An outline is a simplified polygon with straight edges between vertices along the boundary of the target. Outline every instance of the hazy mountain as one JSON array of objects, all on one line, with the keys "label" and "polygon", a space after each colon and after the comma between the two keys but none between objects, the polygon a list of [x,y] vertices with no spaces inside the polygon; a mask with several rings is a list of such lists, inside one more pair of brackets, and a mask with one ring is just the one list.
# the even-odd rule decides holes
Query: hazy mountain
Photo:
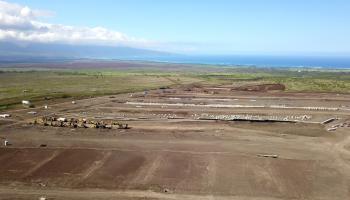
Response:
[{"label": "hazy mountain", "polygon": [[80,45],[58,44],[32,43],[25,43],[27,44],[20,43],[4,42],[0,42],[0,61],[6,61],[40,59],[67,59],[88,58],[111,59],[133,59],[149,57],[154,57],[172,55],[169,53],[161,52],[157,51],[142,49],[126,47],[97,46],[91,45]]}]

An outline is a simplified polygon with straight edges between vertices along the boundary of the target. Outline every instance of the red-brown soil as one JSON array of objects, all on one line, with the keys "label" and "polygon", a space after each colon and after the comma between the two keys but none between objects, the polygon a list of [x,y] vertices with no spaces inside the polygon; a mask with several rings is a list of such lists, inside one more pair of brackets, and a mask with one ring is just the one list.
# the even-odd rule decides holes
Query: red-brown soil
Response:
[{"label": "red-brown soil", "polygon": [[257,85],[245,85],[233,88],[232,90],[245,91],[263,91],[278,90],[282,91],[286,89],[285,85],[281,84],[259,84]]}]

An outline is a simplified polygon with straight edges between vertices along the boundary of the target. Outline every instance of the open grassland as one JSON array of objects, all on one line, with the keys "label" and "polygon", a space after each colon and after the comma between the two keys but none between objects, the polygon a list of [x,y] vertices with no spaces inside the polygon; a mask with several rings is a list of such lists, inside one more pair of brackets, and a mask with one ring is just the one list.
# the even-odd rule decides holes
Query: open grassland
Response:
[{"label": "open grassland", "polygon": [[319,92],[342,93],[350,93],[350,72],[346,71],[334,71],[326,70],[322,71],[312,70],[304,70],[296,71],[293,69],[287,69],[283,70],[279,69],[263,69],[249,68],[245,69],[235,68],[231,72],[209,73],[199,75],[208,82],[211,83],[227,84],[231,83],[234,85],[251,84],[274,83],[280,83],[286,86],[286,92]]},{"label": "open grassland", "polygon": [[97,96],[132,92],[165,87],[192,83],[210,85],[231,85],[236,86],[253,84],[272,83],[280,83],[286,86],[285,92],[320,92],[343,93],[350,93],[350,72],[345,70],[287,69],[277,69],[246,67],[231,67],[199,65],[188,66],[189,65],[150,63],[144,64],[136,62],[137,63],[116,63],[115,66],[110,63],[104,67],[103,63],[96,63],[97,68],[93,68],[93,63],[88,63],[90,67],[77,67],[71,64],[67,64],[70,68],[65,67],[64,63],[56,68],[41,66],[38,68],[34,66],[16,67],[2,68],[0,72],[0,109],[4,109],[13,107],[19,104],[24,99],[38,102],[50,99],[78,99]]},{"label": "open grassland", "polygon": [[169,75],[167,74],[159,75],[153,74],[118,72],[113,73],[107,72],[88,72],[82,71],[78,72],[58,71],[31,71],[17,72],[6,72],[0,73],[0,107],[5,108],[19,103],[24,99],[34,101],[38,101],[52,99],[82,98],[105,95],[140,91],[175,85],[179,83],[190,83],[199,81],[199,79],[183,76],[176,74]]}]

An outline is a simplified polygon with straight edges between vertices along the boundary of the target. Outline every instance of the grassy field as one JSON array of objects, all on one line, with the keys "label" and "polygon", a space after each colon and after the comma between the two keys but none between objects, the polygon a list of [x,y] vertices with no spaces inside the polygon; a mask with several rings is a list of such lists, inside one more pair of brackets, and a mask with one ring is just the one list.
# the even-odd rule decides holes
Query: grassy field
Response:
[{"label": "grassy field", "polygon": [[87,72],[83,70],[77,72],[61,71],[53,71],[28,71],[22,72],[18,71],[14,72],[9,71],[0,73],[0,109],[4,109],[20,103],[24,99],[34,101],[40,101],[45,99],[51,99],[84,98],[92,96],[97,96],[131,92],[140,91],[175,85],[179,83],[191,83],[200,81],[200,79],[187,76],[181,76],[177,74],[154,74],[119,72]]},{"label": "grassy field", "polygon": [[230,71],[218,73],[206,73],[199,76],[211,83],[227,84],[231,83],[236,84],[248,84],[271,83],[280,83],[286,85],[286,92],[319,92],[342,93],[350,93],[350,72],[346,70],[345,71],[329,70],[317,70],[313,69],[298,71],[294,69],[262,69],[250,68],[246,69],[242,68],[237,68]]},{"label": "grassy field", "polygon": [[46,99],[59,99],[63,100],[84,98],[89,97],[139,91],[182,84],[196,83],[209,84],[240,84],[281,83],[286,86],[286,92],[321,92],[344,93],[350,93],[350,71],[324,70],[303,70],[303,71],[292,69],[265,69],[248,67],[244,68],[240,67],[232,67],[202,66],[184,67],[164,70],[160,65],[149,69],[144,68],[140,69],[136,68],[132,69],[49,69],[23,68],[18,69],[12,68],[3,69],[0,72],[0,109],[5,109],[14,107],[19,104],[24,99],[36,102],[44,101]]}]

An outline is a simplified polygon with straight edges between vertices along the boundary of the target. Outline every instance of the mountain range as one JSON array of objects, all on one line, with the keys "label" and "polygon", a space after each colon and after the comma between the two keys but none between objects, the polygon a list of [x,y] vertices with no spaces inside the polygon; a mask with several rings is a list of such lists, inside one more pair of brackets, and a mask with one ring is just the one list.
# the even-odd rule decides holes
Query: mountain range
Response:
[{"label": "mountain range", "polygon": [[0,61],[5,62],[17,61],[40,60],[68,59],[82,59],[86,58],[93,59],[132,59],[152,57],[167,56],[172,55],[169,53],[151,50],[135,48],[120,46],[107,46],[85,45],[58,44],[48,43],[27,43],[5,42],[0,42]]}]

